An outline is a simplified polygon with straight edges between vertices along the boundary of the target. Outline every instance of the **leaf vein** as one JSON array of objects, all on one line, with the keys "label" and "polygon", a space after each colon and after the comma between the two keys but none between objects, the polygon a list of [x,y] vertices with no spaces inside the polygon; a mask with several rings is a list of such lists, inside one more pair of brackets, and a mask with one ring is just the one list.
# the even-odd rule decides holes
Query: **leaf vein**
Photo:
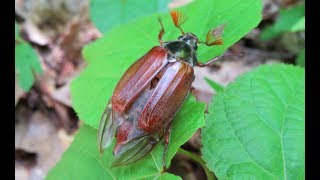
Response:
[{"label": "leaf vein", "polygon": [[[246,149],[241,141],[237,136],[235,132],[235,130],[232,124],[229,120],[229,116],[228,113],[225,108],[226,106],[225,101],[226,100],[222,100],[224,109],[223,113],[224,112],[227,118],[226,118],[228,123],[230,124],[231,129],[232,129],[235,136],[235,138],[239,143],[244,150],[244,152],[245,152],[247,156],[254,165],[259,168],[263,171],[272,176],[276,178],[276,176],[257,163],[254,161]],[[224,96],[222,96],[223,98],[224,99]]]}]

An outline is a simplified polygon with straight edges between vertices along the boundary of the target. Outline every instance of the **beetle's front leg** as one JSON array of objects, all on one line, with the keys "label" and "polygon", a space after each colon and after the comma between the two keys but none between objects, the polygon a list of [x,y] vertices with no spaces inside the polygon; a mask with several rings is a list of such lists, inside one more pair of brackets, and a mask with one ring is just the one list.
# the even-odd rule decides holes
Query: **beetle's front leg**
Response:
[{"label": "beetle's front leg", "polygon": [[209,61],[205,63],[199,63],[199,62],[194,66],[203,67],[209,66],[211,65],[215,62],[220,60],[228,56],[242,56],[245,54],[224,54],[220,56],[218,56]]},{"label": "beetle's front leg", "polygon": [[164,138],[164,146],[165,144],[163,157],[162,161],[163,159],[163,168],[162,172],[166,172],[167,171],[166,166],[166,156],[168,148],[168,146],[170,142],[171,126],[172,123],[170,121],[170,123],[165,131]]}]

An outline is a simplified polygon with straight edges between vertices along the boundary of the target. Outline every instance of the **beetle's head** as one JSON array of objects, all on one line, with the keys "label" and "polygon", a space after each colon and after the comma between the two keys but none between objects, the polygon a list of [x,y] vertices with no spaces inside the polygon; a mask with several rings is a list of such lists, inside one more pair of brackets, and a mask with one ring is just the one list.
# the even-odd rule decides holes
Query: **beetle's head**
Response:
[{"label": "beetle's head", "polygon": [[191,33],[186,33],[183,35],[178,37],[178,40],[185,42],[187,44],[191,47],[196,51],[197,49],[198,38],[193,34]]},{"label": "beetle's head", "polygon": [[200,41],[196,38],[198,37],[191,33],[185,33],[181,27],[182,24],[186,21],[187,17],[182,14],[181,12],[173,10],[174,11],[170,11],[170,14],[172,18],[174,25],[181,31],[182,35],[177,38],[181,41],[183,41],[191,47],[196,51],[197,49],[197,44],[204,44],[207,46],[221,45],[223,44],[222,35],[224,28],[225,24],[209,30],[206,36],[206,41]]}]

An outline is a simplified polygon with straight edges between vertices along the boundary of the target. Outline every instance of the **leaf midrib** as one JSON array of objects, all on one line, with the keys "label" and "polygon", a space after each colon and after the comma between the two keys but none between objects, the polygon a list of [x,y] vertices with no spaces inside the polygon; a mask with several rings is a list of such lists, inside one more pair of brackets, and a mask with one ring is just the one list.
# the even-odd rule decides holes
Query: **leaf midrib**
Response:
[{"label": "leaf midrib", "polygon": [[288,89],[290,89],[293,95],[291,97],[289,101],[288,99],[288,103],[285,104],[285,108],[282,119],[283,124],[282,122],[281,133],[280,132],[281,136],[281,144],[282,152],[283,168],[283,176],[285,180],[287,179],[286,166],[285,158],[284,154],[283,137],[283,131],[286,119],[287,119],[287,114],[289,107],[291,103],[294,98],[295,96],[296,98],[297,91],[296,89],[292,89],[292,87],[291,86],[287,84],[286,80],[282,77],[284,77],[282,74],[283,71],[280,71],[281,75],[280,76],[282,80]]}]

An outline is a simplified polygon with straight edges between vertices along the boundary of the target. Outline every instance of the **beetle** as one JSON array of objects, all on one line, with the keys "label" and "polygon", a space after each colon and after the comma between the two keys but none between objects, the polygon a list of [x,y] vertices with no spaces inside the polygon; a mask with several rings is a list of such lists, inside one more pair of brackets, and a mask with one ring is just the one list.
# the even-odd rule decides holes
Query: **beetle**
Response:
[{"label": "beetle", "polygon": [[162,39],[165,32],[164,27],[160,18],[158,19],[161,27],[158,37],[160,45],[154,47],[150,50],[127,69],[116,86],[101,119],[98,132],[98,147],[101,154],[111,143],[114,138],[116,138],[116,143],[113,152],[115,159],[112,164],[112,166],[126,165],[135,162],[148,154],[157,144],[160,140],[164,139],[163,169],[166,169],[166,152],[168,148],[171,126],[173,118],[180,108],[188,95],[195,77],[193,67],[196,66],[202,67],[210,65],[219,59],[219,57],[214,58],[206,63],[199,63],[197,59],[197,44],[203,43],[208,46],[221,45],[223,41],[221,36],[224,28],[224,24],[208,31],[205,42],[200,42],[195,34],[191,33],[185,33],[181,27],[187,18],[179,11],[174,10],[170,12],[174,25],[180,30],[182,35],[176,40],[165,42]]}]

